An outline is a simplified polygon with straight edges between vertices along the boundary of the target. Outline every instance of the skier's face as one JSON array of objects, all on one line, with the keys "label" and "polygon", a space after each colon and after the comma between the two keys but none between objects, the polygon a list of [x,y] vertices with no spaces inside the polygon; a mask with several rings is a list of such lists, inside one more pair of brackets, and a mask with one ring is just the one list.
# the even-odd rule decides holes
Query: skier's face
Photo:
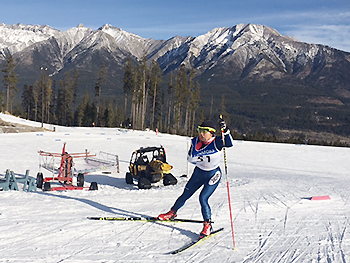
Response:
[{"label": "skier's face", "polygon": [[199,131],[199,139],[204,143],[208,142],[213,136],[213,135],[211,132],[207,131],[206,131],[202,130],[204,131]]}]

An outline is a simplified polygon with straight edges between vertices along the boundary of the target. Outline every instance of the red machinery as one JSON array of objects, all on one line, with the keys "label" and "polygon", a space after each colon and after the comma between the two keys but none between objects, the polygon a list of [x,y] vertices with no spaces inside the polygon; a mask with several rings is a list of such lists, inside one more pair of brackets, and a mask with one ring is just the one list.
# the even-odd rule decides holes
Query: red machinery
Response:
[{"label": "red machinery", "polygon": [[[51,177],[44,177],[42,172],[37,173],[37,187],[41,189],[44,185],[44,191],[65,190],[81,190],[87,188],[83,186],[84,184],[84,173],[79,173],[77,177],[77,186],[73,186],[74,167],[73,158],[86,158],[91,157],[97,155],[90,155],[90,153],[86,151],[85,153],[74,153],[68,154],[65,149],[66,143],[64,143],[62,153],[53,153],[49,152],[39,151],[38,152],[44,162],[42,164],[40,160],[39,168],[40,166],[52,172],[53,176]],[[59,169],[55,168],[55,157],[60,157],[61,159]],[[92,182],[88,190],[97,190],[98,187],[96,182]],[[56,182],[60,184],[60,186],[54,187],[51,186],[51,182]],[[58,175],[54,176],[57,172],[58,170]]]}]

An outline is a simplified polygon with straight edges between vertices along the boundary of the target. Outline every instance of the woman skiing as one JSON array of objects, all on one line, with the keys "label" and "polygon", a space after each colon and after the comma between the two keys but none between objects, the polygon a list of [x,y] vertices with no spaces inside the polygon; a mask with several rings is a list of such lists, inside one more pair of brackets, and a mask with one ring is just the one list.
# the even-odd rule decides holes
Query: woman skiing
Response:
[{"label": "woman skiing", "polygon": [[215,136],[215,124],[211,121],[204,121],[198,128],[198,136],[191,140],[191,146],[187,158],[188,161],[196,166],[189,181],[188,181],[182,194],[176,201],[169,212],[159,215],[157,219],[164,220],[174,219],[177,215],[177,212],[185,203],[200,187],[204,186],[199,197],[202,215],[204,220],[203,225],[203,229],[200,234],[200,238],[210,235],[212,229],[211,224],[211,209],[208,202],[209,197],[211,196],[216,189],[221,179],[221,170],[219,166],[222,155],[221,150],[225,147],[229,147],[233,146],[233,140],[224,120],[220,119],[220,127],[224,134],[224,143],[222,137],[223,136]]}]

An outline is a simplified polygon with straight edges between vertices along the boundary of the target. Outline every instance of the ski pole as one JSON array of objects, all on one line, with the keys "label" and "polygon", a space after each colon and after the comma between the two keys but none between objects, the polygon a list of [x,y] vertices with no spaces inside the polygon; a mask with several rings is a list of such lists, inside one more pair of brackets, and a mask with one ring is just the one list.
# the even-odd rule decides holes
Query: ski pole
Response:
[{"label": "ski pole", "polygon": [[[231,227],[233,243],[233,248],[235,251],[236,247],[235,245],[234,230],[233,225],[232,212],[230,196],[229,179],[228,180],[227,165],[226,155],[225,146],[225,139],[224,130],[222,127],[221,132],[223,144],[224,162],[226,179],[227,183],[227,188],[228,200],[230,216]],[[222,120],[222,115],[220,115],[220,119]]]}]

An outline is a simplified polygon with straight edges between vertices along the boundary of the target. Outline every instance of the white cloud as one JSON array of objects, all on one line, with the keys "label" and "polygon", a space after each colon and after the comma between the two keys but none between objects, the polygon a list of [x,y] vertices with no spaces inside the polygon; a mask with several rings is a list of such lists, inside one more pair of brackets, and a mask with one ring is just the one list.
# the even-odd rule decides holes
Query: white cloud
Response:
[{"label": "white cloud", "polygon": [[345,51],[350,52],[350,12],[338,9],[320,9],[316,10],[299,12],[295,11],[286,11],[278,13],[274,13],[264,14],[260,16],[251,17],[251,23],[257,23],[266,25],[274,28],[281,33],[295,38],[303,42],[327,45],[331,47]]},{"label": "white cloud", "polygon": [[331,47],[345,51],[350,52],[350,25],[330,25],[325,24],[325,25],[314,26],[310,25],[298,25],[294,26],[289,30],[283,31],[283,34],[293,37],[303,42],[319,44],[327,45]]}]

